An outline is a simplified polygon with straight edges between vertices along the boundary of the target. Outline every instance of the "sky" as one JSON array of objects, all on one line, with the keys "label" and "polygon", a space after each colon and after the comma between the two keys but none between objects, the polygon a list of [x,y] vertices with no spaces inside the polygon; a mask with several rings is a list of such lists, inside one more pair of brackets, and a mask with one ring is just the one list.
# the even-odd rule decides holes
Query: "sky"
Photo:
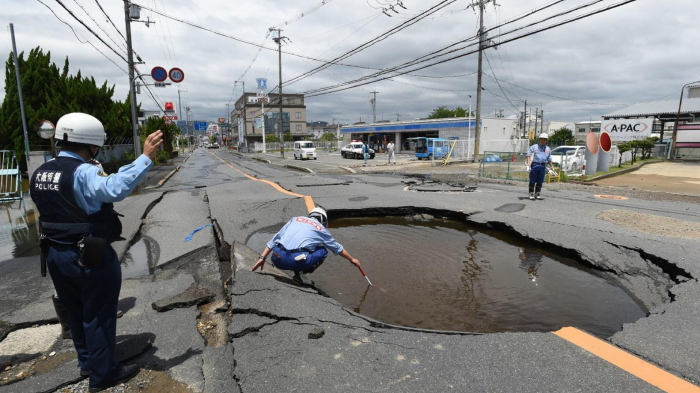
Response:
[{"label": "sky", "polygon": [[[544,109],[545,119],[570,122],[598,118],[627,104],[658,99],[677,99],[682,85],[700,79],[700,51],[696,50],[700,39],[699,0],[638,0],[621,7],[492,48],[484,51],[482,109],[485,116],[502,109],[505,116],[513,116],[525,106]],[[272,1],[176,0],[135,0],[134,3],[220,32],[272,48],[277,45],[267,36],[269,27],[282,25],[282,35],[288,38],[282,51],[329,61],[403,23],[442,0],[403,0],[401,9],[396,0],[327,0],[320,8],[321,0]],[[212,121],[225,116],[227,103],[231,109],[243,90],[233,82],[242,79],[248,92],[256,91],[256,78],[267,78],[270,89],[278,84],[278,52],[263,48],[254,62],[258,48],[141,9],[141,20],[151,19],[155,24],[132,23],[133,50],[147,63],[138,67],[145,74],[156,66],[182,68],[186,77],[182,83],[154,89],[160,102],[177,102],[179,89],[183,109],[190,106],[193,118]],[[307,120],[349,123],[372,120],[371,91],[377,91],[377,120],[406,120],[425,117],[437,106],[469,108],[476,110],[477,54],[472,54],[419,71],[340,92],[306,98]],[[3,0],[2,25],[14,24],[18,50],[27,52],[40,45],[60,67],[68,56],[71,71],[93,76],[98,83],[115,85],[115,99],[124,100],[129,88],[126,63],[84,28],[55,0],[41,0],[76,31],[77,36],[38,0]],[[466,0],[457,0],[430,16],[341,62],[351,65],[375,68],[392,67],[471,36],[478,32],[478,16]],[[613,4],[620,0],[602,0],[586,9],[498,38],[500,34],[584,4],[592,0],[499,0],[497,6],[486,4],[484,24],[487,29],[553,2],[551,7],[491,32],[492,43]],[[61,0],[63,4],[125,58],[125,42],[93,0]],[[374,71],[356,67],[333,66],[283,88],[283,93],[302,93],[368,75]],[[284,82],[323,63],[282,53]],[[123,1],[98,1],[123,35],[125,28]],[[0,54],[8,56],[12,49],[9,28],[0,43]],[[145,94],[140,94],[141,109],[157,109],[156,104]],[[385,16],[381,8],[393,4],[398,13],[388,10]],[[4,99],[4,77],[0,97]]]}]

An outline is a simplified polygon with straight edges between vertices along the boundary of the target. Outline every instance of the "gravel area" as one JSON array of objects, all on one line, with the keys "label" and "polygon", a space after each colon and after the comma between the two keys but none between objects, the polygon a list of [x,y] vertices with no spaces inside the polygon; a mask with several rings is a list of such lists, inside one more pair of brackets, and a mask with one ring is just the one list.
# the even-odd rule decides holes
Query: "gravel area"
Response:
[{"label": "gravel area", "polygon": [[682,238],[696,240],[700,239],[700,223],[649,214],[616,209],[612,209],[599,213],[596,218],[607,221],[619,226],[650,234],[678,238]]},{"label": "gravel area", "polygon": [[0,356],[7,355],[24,354],[28,354],[44,352],[51,348],[59,338],[61,333],[61,328],[59,324],[53,324],[33,327],[19,330],[9,333],[7,337],[0,343]]},{"label": "gravel area", "polygon": [[[190,392],[185,385],[174,380],[166,372],[151,370],[146,370],[142,369],[138,375],[125,384],[121,384],[103,391],[106,393],[123,393],[130,392],[153,393],[159,393],[163,392],[172,393],[181,393]],[[80,382],[57,390],[55,393],[88,393],[89,379],[85,379]]]}]

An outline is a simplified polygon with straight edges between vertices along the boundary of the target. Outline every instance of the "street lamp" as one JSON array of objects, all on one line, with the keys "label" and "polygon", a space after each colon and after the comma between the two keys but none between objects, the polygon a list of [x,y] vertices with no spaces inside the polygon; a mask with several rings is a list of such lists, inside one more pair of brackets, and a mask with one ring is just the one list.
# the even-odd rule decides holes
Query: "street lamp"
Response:
[{"label": "street lamp", "polygon": [[673,135],[671,144],[670,155],[669,159],[675,159],[676,142],[681,110],[682,106],[684,89],[689,85],[700,83],[700,81],[696,81],[694,82],[688,83],[682,86],[676,121],[674,125]]},{"label": "street lamp", "polygon": [[[469,104],[468,127],[468,144],[471,137],[471,121],[472,105],[471,107],[472,101],[472,97],[473,96],[469,95]],[[468,146],[468,151],[469,149],[469,144]]]}]

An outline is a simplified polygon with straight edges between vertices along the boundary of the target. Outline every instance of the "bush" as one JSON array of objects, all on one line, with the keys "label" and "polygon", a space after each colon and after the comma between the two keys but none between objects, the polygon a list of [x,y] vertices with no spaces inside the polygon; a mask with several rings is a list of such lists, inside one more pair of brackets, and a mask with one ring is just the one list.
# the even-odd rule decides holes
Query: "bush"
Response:
[{"label": "bush", "polygon": [[156,155],[155,160],[155,164],[159,164],[166,163],[168,160],[168,154],[166,151],[162,150],[160,150]]},{"label": "bush", "polygon": [[135,153],[132,149],[132,151],[125,151],[124,156],[125,154],[125,160],[130,163],[134,161],[135,159]]}]

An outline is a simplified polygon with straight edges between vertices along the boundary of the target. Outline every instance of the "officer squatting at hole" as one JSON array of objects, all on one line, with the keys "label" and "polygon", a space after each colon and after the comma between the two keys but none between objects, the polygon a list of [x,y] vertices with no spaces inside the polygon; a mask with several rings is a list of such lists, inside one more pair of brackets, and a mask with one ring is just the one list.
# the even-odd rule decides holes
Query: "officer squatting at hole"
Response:
[{"label": "officer squatting at hole", "polygon": [[272,253],[271,259],[274,266],[282,270],[290,270],[294,272],[293,281],[299,284],[309,284],[304,274],[309,274],[315,271],[324,261],[328,255],[327,246],[336,255],[342,256],[359,268],[361,263],[354,258],[337,242],[326,228],[328,224],[327,214],[324,209],[317,207],[311,211],[307,217],[294,217],[270,240],[257,263],[252,268],[252,272],[258,268],[262,271],[268,255]]},{"label": "officer squatting at hole", "polygon": [[68,320],[82,375],[90,377],[89,392],[97,392],[127,381],[139,373],[138,365],[121,366],[114,359],[116,332],[117,305],[121,286],[121,269],[116,253],[110,244],[121,238],[122,225],[112,203],[126,198],[151,168],[158,148],[162,143],[162,131],[157,131],[147,137],[143,147],[143,154],[131,164],[121,167],[117,174],[107,175],[98,166],[88,163],[97,155],[105,140],[103,124],[95,117],[82,113],[70,113],[60,118],[56,126],[56,137],[61,149],[58,157],[41,165],[32,176],[30,183],[31,196],[40,214],[42,262],[46,263],[60,301],[65,308],[57,311],[62,325]]},{"label": "officer squatting at hole", "polygon": [[532,145],[529,149],[527,159],[526,169],[529,174],[529,200],[541,199],[540,194],[545,175],[546,165],[548,162],[550,167],[549,172],[550,176],[557,176],[553,169],[551,150],[547,145],[548,138],[548,134],[544,133],[539,135],[539,144]]}]

